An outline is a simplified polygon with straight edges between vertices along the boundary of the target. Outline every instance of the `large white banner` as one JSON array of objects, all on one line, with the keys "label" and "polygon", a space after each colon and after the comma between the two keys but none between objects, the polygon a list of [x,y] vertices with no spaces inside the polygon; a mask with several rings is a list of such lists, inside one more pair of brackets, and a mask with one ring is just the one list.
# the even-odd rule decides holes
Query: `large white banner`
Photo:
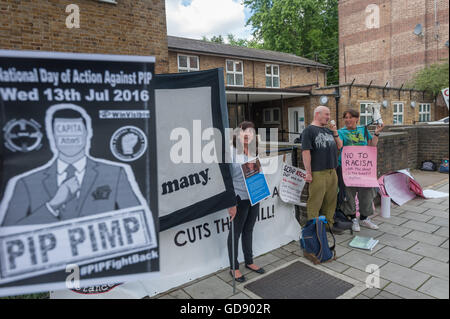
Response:
[{"label": "large white banner", "polygon": [[[160,232],[160,277],[123,284],[103,293],[83,294],[73,292],[69,290],[56,292],[51,294],[51,298],[141,298],[147,296],[153,296],[201,277],[229,267],[227,244],[227,237],[231,226],[227,210],[222,210],[212,214],[171,228],[165,231]],[[253,251],[255,258],[299,238],[301,230],[300,226],[295,217],[294,206],[280,201],[278,188],[282,177],[282,156],[277,157],[261,158],[261,165],[268,171],[277,171],[273,174],[267,174],[266,176],[272,195],[260,203],[260,213],[254,229],[253,238]],[[243,261],[242,247],[239,243],[239,262]],[[111,287],[105,287],[106,291]]]}]

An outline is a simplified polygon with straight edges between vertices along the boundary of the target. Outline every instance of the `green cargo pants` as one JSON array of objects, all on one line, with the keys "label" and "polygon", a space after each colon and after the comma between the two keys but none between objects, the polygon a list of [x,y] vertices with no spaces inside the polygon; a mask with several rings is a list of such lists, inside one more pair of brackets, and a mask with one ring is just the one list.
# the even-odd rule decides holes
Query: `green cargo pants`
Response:
[{"label": "green cargo pants", "polygon": [[326,170],[312,172],[312,181],[309,185],[309,195],[307,203],[307,210],[308,220],[319,217],[319,213],[324,214],[330,225],[334,225],[334,216],[337,202],[338,188],[338,178],[335,169],[328,169]]}]

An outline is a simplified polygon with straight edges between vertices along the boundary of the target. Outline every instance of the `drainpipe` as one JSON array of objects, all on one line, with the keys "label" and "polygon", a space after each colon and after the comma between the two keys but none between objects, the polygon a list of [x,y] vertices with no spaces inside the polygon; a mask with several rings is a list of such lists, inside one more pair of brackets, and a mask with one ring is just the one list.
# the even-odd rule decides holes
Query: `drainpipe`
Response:
[{"label": "drainpipe", "polygon": [[338,129],[339,127],[339,108],[340,92],[340,88],[338,85],[335,90],[335,95],[336,113],[336,125]]}]

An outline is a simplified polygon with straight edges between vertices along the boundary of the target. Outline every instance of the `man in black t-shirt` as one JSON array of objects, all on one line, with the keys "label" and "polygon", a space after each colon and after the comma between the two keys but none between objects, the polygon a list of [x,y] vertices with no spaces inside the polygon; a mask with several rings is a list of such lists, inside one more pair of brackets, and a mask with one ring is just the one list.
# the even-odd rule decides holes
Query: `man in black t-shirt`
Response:
[{"label": "man in black t-shirt", "polygon": [[336,126],[333,122],[328,129],[328,122],[330,118],[330,110],[324,106],[318,106],[314,111],[314,121],[302,132],[302,156],[306,171],[306,180],[309,184],[309,196],[307,204],[307,209],[308,219],[317,218],[320,212],[324,214],[331,227],[334,223],[334,215],[336,207],[338,190],[338,178],[335,170],[338,164],[338,150],[342,148],[342,141],[339,137]]}]

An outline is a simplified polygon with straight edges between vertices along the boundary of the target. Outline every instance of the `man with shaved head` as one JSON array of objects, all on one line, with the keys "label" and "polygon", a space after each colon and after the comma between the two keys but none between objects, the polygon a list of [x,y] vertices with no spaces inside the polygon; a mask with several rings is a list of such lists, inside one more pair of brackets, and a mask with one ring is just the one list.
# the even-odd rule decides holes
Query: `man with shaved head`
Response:
[{"label": "man with shaved head", "polygon": [[337,202],[338,186],[338,180],[336,172],[336,168],[338,164],[338,150],[342,148],[342,141],[339,137],[336,126],[333,122],[328,128],[328,123],[330,119],[330,111],[328,107],[324,106],[317,106],[314,111],[314,121],[302,132],[302,156],[306,171],[306,180],[309,184],[309,196],[307,204],[307,209],[308,219],[316,218],[321,213],[325,215],[330,227],[339,234],[339,229],[333,228],[335,211]]}]

